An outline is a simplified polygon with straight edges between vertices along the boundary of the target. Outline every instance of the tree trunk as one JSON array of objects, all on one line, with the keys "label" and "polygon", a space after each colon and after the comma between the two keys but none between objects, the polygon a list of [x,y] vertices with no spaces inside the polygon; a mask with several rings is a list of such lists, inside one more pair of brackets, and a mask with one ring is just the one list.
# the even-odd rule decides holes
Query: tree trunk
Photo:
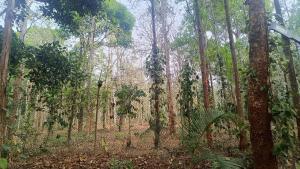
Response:
[{"label": "tree trunk", "polygon": [[[294,107],[297,113],[297,122],[298,138],[300,141],[300,101],[299,86],[297,80],[293,58],[292,53],[290,46],[290,44],[291,44],[289,39],[283,35],[282,36],[282,43],[283,51],[285,55],[289,62],[288,63],[288,72],[291,89],[292,98]],[[276,20],[283,26],[285,26],[283,18],[280,4],[279,0],[274,0],[274,3],[276,11]]]},{"label": "tree trunk", "polygon": [[[82,132],[83,128],[83,124],[84,110],[84,104],[83,106],[84,100],[84,94],[82,93],[80,93],[80,98],[81,96],[80,100],[79,111],[77,115],[78,123],[78,132]],[[84,37],[81,36],[80,39],[80,55],[82,60],[83,60],[85,53],[85,48]]]},{"label": "tree trunk", "polygon": [[248,104],[250,127],[250,136],[251,140],[254,165],[254,169],[278,169],[277,160],[273,153],[273,144],[271,128],[271,115],[269,112],[269,90],[270,86],[269,81],[269,61],[268,44],[267,25],[265,11],[264,0],[250,0],[249,3],[249,7],[250,27],[249,36],[250,50],[249,54],[250,66],[250,70],[256,73],[249,77],[249,85],[248,94],[249,106]]},{"label": "tree trunk", "polygon": [[76,90],[75,88],[74,95],[72,98],[71,113],[70,117],[69,118],[68,134],[67,139],[67,143],[70,147],[71,141],[71,136],[73,124],[74,119],[76,112],[75,113],[76,109],[76,105],[77,91],[76,92],[77,88]]},{"label": "tree trunk", "polygon": [[[155,136],[154,141],[154,145],[156,149],[159,147],[160,143],[160,133],[161,129],[160,118],[160,112],[159,105],[160,107],[159,98],[160,91],[159,86],[160,84],[159,80],[160,76],[158,72],[157,71],[159,70],[155,70],[154,75],[153,83],[154,89],[154,112],[155,120],[154,118],[155,123],[154,136]],[[155,64],[152,66],[156,67],[160,64],[159,61],[157,42],[156,27],[155,16],[156,18],[155,11],[155,2],[154,0],[150,0],[151,4],[151,12],[152,32],[153,39],[152,50],[152,58],[154,62],[153,64]]]},{"label": "tree trunk", "polygon": [[87,85],[87,94],[88,102],[87,106],[88,114],[88,133],[91,133],[92,129],[93,121],[93,113],[91,91],[92,76],[93,72],[94,65],[93,64],[95,52],[94,44],[95,32],[95,20],[96,19],[92,18],[92,22],[91,24],[92,30],[90,33],[89,50],[88,67],[88,73],[89,75]]},{"label": "tree trunk", "polygon": [[7,96],[6,92],[7,86],[8,66],[8,62],[11,48],[12,33],[13,19],[14,15],[13,12],[15,4],[15,0],[8,0],[8,4],[7,6],[5,20],[3,34],[3,39],[1,55],[0,62],[0,149],[4,143],[6,134],[6,121],[7,101]]},{"label": "tree trunk", "polygon": [[[204,107],[206,112],[209,113],[210,106],[210,102],[209,85],[209,75],[207,67],[207,59],[205,55],[205,32],[202,25],[200,13],[199,8],[198,0],[194,0],[194,4],[193,4],[195,16],[195,27],[198,40],[198,47],[200,58],[201,63],[200,68],[201,66],[202,82],[204,95]],[[213,144],[212,143],[212,137],[210,129],[208,129],[207,134],[207,140],[209,145]]]},{"label": "tree trunk", "polygon": [[126,146],[127,148],[131,147],[131,142],[132,144],[131,137],[131,119],[128,115],[128,133]]},{"label": "tree trunk", "polygon": [[166,0],[162,0],[161,3],[162,22],[162,26],[163,42],[162,46],[166,61],[166,67],[167,87],[167,103],[169,122],[169,130],[170,134],[174,134],[176,131],[175,127],[176,123],[175,119],[176,117],[174,110],[173,96],[172,81],[171,73],[170,68],[170,44],[168,36],[168,32],[167,27],[168,27],[167,23],[168,5],[168,1]]},{"label": "tree trunk", "polygon": [[[236,50],[234,42],[233,33],[231,23],[230,13],[228,0],[224,0],[224,4],[226,19],[226,23],[228,31],[230,47],[232,59],[233,70],[234,74],[233,73],[235,85],[235,98],[237,106],[237,113],[240,119],[239,120],[243,123],[245,122],[245,118],[243,109],[243,105],[240,88],[240,81],[238,69],[237,57]],[[247,140],[246,131],[243,129],[242,129],[240,134],[239,147],[240,150],[245,150],[247,146]]]},{"label": "tree trunk", "polygon": [[97,127],[98,121],[99,107],[100,88],[102,86],[98,85],[97,91],[97,95],[96,108],[96,114],[95,121],[94,132],[95,130],[94,137],[94,151],[96,150],[97,142]]}]

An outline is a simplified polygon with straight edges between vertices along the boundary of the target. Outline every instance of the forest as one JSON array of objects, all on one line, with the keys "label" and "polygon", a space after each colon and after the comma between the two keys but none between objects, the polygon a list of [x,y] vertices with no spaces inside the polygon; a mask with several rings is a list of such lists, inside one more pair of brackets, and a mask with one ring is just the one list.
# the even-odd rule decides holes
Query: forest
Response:
[{"label": "forest", "polygon": [[300,74],[300,0],[0,0],[0,169],[178,169],[300,169]]}]

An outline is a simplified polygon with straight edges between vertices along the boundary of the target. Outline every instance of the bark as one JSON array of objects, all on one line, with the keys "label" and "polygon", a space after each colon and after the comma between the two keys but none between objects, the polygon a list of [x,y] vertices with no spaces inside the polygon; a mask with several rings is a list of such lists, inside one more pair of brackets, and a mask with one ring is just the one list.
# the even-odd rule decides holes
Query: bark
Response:
[{"label": "bark", "polygon": [[269,99],[268,97],[270,85],[269,82],[269,57],[268,44],[267,25],[265,11],[264,0],[249,0],[249,7],[250,27],[249,35],[250,51],[249,53],[250,69],[255,74],[249,77],[248,96],[249,103],[248,108],[249,113],[250,129],[250,135],[251,145],[253,155],[254,169],[278,169],[276,157],[272,154],[273,146],[273,142],[271,128],[271,115],[269,112]]},{"label": "bark", "polygon": [[92,105],[91,88],[92,79],[93,67],[94,67],[93,64],[95,52],[94,44],[95,36],[95,20],[96,19],[92,18],[92,24],[91,22],[92,32],[91,30],[90,35],[89,49],[90,47],[88,62],[88,68],[89,78],[87,84],[87,94],[88,102],[87,106],[88,114],[88,133],[91,133],[92,129],[93,115]]},{"label": "bark", "polygon": [[163,42],[162,46],[166,61],[166,67],[167,87],[167,103],[169,122],[169,130],[170,134],[174,134],[176,131],[175,127],[176,123],[175,120],[176,116],[174,110],[173,96],[172,81],[171,73],[170,68],[170,44],[168,36],[168,32],[167,27],[168,27],[167,23],[167,19],[168,1],[166,0],[162,0],[161,3],[162,22],[162,26]]},{"label": "bark", "polygon": [[[288,66],[287,71],[288,69],[288,75],[290,83],[292,98],[294,107],[296,111],[297,115],[297,126],[298,136],[298,140],[300,140],[300,101],[299,86],[297,81],[297,77],[295,72],[295,68],[293,58],[292,51],[290,47],[291,43],[289,39],[283,35],[282,36],[282,45],[284,54],[288,61]],[[276,20],[283,26],[285,26],[283,18],[280,4],[279,0],[274,0],[274,2],[276,13]]]},{"label": "bark", "polygon": [[131,139],[131,119],[132,118],[128,117],[128,133],[126,146],[127,148],[131,147],[132,142]]},{"label": "bark", "polygon": [[72,98],[71,113],[70,117],[69,118],[68,134],[67,139],[67,143],[70,147],[71,141],[71,136],[73,124],[74,119],[76,112],[75,113],[76,109],[76,104],[77,90],[76,92],[77,88],[76,90],[75,88],[74,95]]},{"label": "bark", "polygon": [[[82,132],[83,128],[83,124],[84,108],[83,104],[84,100],[84,94],[80,93],[81,97],[80,95],[81,98],[79,107],[79,111],[77,115],[78,123],[78,132]],[[85,48],[84,37],[80,37],[80,53],[81,59],[83,59],[85,52],[84,53]]]},{"label": "bark", "polygon": [[[159,104],[160,106],[159,100],[159,96],[160,92],[159,87],[159,76],[156,71],[155,74],[156,74],[153,80],[154,90],[154,112],[153,112],[155,117],[154,122],[155,122],[154,135],[155,136],[154,141],[154,145],[156,149],[159,147],[160,143],[160,133],[161,129],[160,114]],[[159,64],[157,41],[156,26],[155,17],[156,19],[155,10],[155,2],[154,0],[150,0],[151,4],[151,17],[153,42],[152,47],[152,58],[154,62],[154,66],[160,65]],[[157,71],[159,70],[154,70]]]},{"label": "bark", "polygon": [[1,148],[3,143],[4,144],[6,133],[6,121],[7,101],[7,95],[6,91],[7,87],[8,65],[8,62],[11,48],[12,34],[12,29],[14,16],[13,12],[15,4],[15,0],[8,0],[8,2],[4,24],[3,37],[3,41],[1,54],[0,63],[0,146]]},{"label": "bark", "polygon": [[[201,65],[200,63],[202,77],[202,81],[204,96],[203,94],[204,100],[204,107],[206,112],[209,113],[210,106],[210,102],[209,85],[209,75],[207,65],[207,59],[205,55],[205,30],[203,29],[201,16],[200,15],[198,0],[194,0],[194,4],[193,4],[195,16],[195,27],[198,40],[198,48],[200,57]],[[209,145],[213,144],[212,143],[212,138],[210,129],[208,129],[207,134],[207,140]]]},{"label": "bark", "polygon": [[97,95],[96,108],[96,115],[95,120],[94,133],[95,131],[94,136],[94,150],[96,150],[97,140],[97,127],[98,121],[99,107],[100,88],[102,86],[98,85],[97,91]]},{"label": "bark", "polygon": [[[243,104],[241,95],[240,84],[240,80],[239,76],[237,59],[236,48],[234,42],[233,33],[231,24],[231,20],[229,6],[228,0],[224,0],[224,5],[226,18],[226,22],[229,38],[230,47],[232,59],[234,81],[235,83],[235,97],[237,108],[237,113],[239,117],[239,119],[243,124],[245,121],[245,117],[243,109]],[[239,149],[241,150],[245,150],[247,146],[247,139],[246,132],[243,128],[243,130],[241,130],[239,142]]]}]

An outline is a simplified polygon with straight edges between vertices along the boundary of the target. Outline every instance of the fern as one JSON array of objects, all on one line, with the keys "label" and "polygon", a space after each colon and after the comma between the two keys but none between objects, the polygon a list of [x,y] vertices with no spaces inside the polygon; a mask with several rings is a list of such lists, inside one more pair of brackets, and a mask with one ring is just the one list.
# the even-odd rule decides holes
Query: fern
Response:
[{"label": "fern", "polygon": [[189,133],[196,133],[201,137],[209,127],[219,119],[223,117],[226,114],[222,111],[218,110],[213,110],[208,113],[204,111],[200,111],[193,113],[192,114],[191,121],[189,126],[187,126],[187,131],[188,129]]},{"label": "fern", "polygon": [[216,154],[210,152],[206,150],[202,153],[201,158],[204,160],[210,161],[212,164],[212,168],[217,169],[239,169],[244,168],[243,161],[242,159],[235,158],[231,158]]}]

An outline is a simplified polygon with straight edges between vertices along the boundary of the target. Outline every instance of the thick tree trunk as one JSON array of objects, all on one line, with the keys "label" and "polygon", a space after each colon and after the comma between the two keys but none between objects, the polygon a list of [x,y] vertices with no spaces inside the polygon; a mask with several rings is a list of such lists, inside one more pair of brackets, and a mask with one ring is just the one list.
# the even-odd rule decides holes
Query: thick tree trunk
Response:
[{"label": "thick tree trunk", "polygon": [[[289,39],[283,35],[282,34],[282,39],[283,51],[285,55],[289,62],[288,63],[288,72],[291,89],[292,98],[294,107],[297,113],[297,122],[298,138],[300,141],[300,101],[299,86],[297,80],[293,58],[292,52],[290,46],[291,44]],[[283,18],[280,4],[279,0],[274,0],[274,2],[276,13],[276,20],[283,26],[285,26]]]},{"label": "thick tree trunk", "polygon": [[[198,40],[198,47],[200,58],[201,63],[200,68],[201,66],[202,82],[204,95],[204,107],[206,112],[209,113],[210,106],[210,102],[209,85],[209,75],[207,65],[207,59],[205,55],[205,32],[203,28],[201,20],[202,20],[200,14],[198,0],[194,0],[194,4],[193,4],[195,16],[195,27]],[[207,135],[208,144],[211,145],[212,143],[212,137],[210,129],[207,131]]]},{"label": "thick tree trunk", "polygon": [[249,83],[248,96],[249,106],[248,104],[250,127],[250,136],[251,140],[254,165],[254,169],[278,169],[277,160],[273,153],[273,142],[271,128],[271,115],[269,112],[269,90],[270,86],[269,81],[269,61],[268,44],[267,25],[265,11],[264,0],[250,0],[249,4],[250,30],[249,35],[250,50],[249,54],[250,66],[250,70],[256,73],[249,77]]},{"label": "thick tree trunk", "polygon": [[0,59],[0,149],[4,143],[6,134],[6,121],[7,101],[7,96],[6,91],[7,85],[8,67],[8,63],[11,47],[12,33],[13,19],[14,15],[13,12],[15,4],[15,0],[8,0],[8,4],[7,6],[4,26],[3,37],[2,49]]},{"label": "thick tree trunk", "polygon": [[[237,113],[240,119],[238,119],[242,122],[245,122],[245,118],[243,109],[243,105],[240,88],[240,81],[238,69],[237,57],[236,50],[234,42],[233,33],[231,23],[230,13],[228,0],[224,0],[224,4],[226,19],[226,23],[228,31],[230,47],[232,59],[233,70],[234,74],[233,73],[235,85],[235,97],[237,108]],[[240,134],[239,147],[240,150],[245,150],[247,146],[247,140],[246,131],[243,129]]]},{"label": "thick tree trunk", "polygon": [[[153,80],[154,90],[154,112],[153,112],[155,117],[154,118],[155,125],[154,136],[155,136],[154,141],[154,145],[156,149],[159,147],[160,143],[160,135],[161,127],[160,116],[160,112],[159,105],[160,107],[159,98],[160,91],[159,88],[159,75],[156,71],[155,74],[155,76]],[[156,18],[155,11],[155,2],[154,0],[150,0],[151,4],[151,13],[152,31],[153,40],[152,49],[152,58],[154,62],[154,67],[158,66],[159,64],[157,41],[156,30],[156,25],[155,16]],[[159,70],[154,70],[157,71]]]},{"label": "thick tree trunk", "polygon": [[175,119],[176,117],[174,110],[173,96],[172,81],[170,66],[170,44],[168,36],[168,32],[167,27],[168,27],[167,23],[168,5],[168,1],[166,0],[162,0],[161,3],[162,22],[162,26],[163,42],[163,51],[165,56],[166,62],[166,67],[167,87],[167,106],[169,121],[168,126],[169,124],[169,130],[170,134],[174,134],[176,131],[175,127],[176,123]]}]

